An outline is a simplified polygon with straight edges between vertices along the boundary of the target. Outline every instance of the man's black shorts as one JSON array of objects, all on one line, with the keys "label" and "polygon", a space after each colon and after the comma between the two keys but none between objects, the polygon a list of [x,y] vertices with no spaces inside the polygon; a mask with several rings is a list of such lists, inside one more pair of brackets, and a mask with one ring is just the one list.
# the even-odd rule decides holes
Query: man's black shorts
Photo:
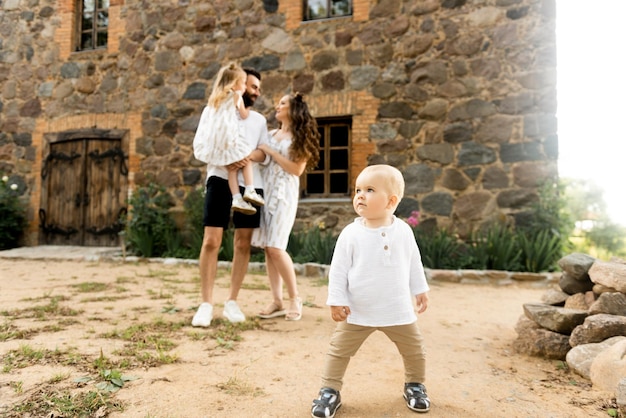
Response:
[{"label": "man's black shorts", "polygon": [[[204,208],[203,225],[210,227],[220,227],[227,229],[229,225],[232,200],[232,195],[229,188],[227,180],[216,176],[212,176],[207,180],[206,189],[206,194],[204,204]],[[258,211],[252,215],[245,215],[239,212],[233,212],[233,223],[235,228],[258,228],[260,224],[260,215],[261,209],[259,206],[253,205]],[[263,196],[263,189],[255,189],[260,196]],[[244,194],[244,187],[240,187],[241,193]]]}]

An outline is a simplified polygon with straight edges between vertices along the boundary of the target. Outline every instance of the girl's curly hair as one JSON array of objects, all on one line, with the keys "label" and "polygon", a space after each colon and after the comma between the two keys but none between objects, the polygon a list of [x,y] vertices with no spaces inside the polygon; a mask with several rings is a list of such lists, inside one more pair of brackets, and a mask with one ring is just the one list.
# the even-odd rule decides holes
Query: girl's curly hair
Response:
[{"label": "girl's curly hair", "polygon": [[289,95],[289,116],[291,123],[291,128],[293,139],[290,149],[290,156],[292,160],[297,161],[307,160],[306,170],[310,170],[316,167],[320,158],[319,156],[320,150],[319,144],[320,136],[315,118],[310,114],[308,106],[304,100],[302,94],[297,92]]}]

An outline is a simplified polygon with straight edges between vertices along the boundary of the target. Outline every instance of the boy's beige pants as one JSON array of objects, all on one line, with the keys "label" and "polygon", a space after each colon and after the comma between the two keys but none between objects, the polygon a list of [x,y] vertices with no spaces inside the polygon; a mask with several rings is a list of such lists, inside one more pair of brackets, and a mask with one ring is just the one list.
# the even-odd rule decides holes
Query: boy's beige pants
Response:
[{"label": "boy's beige pants", "polygon": [[405,371],[405,383],[425,383],[425,350],[423,346],[423,338],[416,322],[405,325],[382,327],[369,327],[350,324],[344,321],[338,324],[331,338],[329,349],[327,353],[324,371],[322,377],[322,387],[328,387],[340,391],[343,384],[343,378],[351,357],[356,353],[367,337],[377,330],[383,332],[397,347],[399,352],[403,359]]}]

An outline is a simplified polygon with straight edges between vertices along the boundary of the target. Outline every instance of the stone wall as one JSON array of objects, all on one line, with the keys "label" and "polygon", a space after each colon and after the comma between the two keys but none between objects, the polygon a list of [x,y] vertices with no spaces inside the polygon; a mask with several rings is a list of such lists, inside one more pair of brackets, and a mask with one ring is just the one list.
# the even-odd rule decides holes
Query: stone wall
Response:
[{"label": "stone wall", "polygon": [[[419,209],[425,222],[456,226],[461,232],[496,217],[522,219],[525,209],[538,198],[537,186],[545,180],[553,181],[557,176],[555,12],[555,0],[353,0],[353,17],[301,23],[302,0],[180,0],[111,0],[107,49],[74,53],[73,35],[76,9],[74,0],[3,0],[0,5],[0,172],[11,175],[29,206],[30,229],[25,244],[38,243],[38,220],[35,215],[40,205],[42,152],[49,133],[88,128],[124,129],[128,132],[129,181],[131,190],[153,179],[170,190],[179,211],[188,192],[202,185],[205,167],[192,157],[191,142],[217,70],[229,59],[257,69],[263,74],[263,96],[256,107],[273,123],[272,106],[283,93],[296,90],[305,93],[316,117],[352,116],[351,177],[369,163],[389,163],[401,169],[407,182],[406,195],[398,211],[400,217]],[[329,228],[340,228],[354,217],[349,197],[339,201],[300,201],[299,226],[323,223]]]}]

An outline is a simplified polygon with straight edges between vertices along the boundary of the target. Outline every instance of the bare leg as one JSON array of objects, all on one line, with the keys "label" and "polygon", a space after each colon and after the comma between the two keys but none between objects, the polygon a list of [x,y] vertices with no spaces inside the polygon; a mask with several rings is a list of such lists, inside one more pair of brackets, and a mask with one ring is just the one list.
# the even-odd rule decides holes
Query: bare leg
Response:
[{"label": "bare leg", "polygon": [[[279,280],[284,280],[290,299],[290,307],[289,307],[287,319],[294,313],[300,312],[301,308],[301,303],[298,292],[295,273],[292,260],[287,251],[273,247],[266,247],[266,260],[271,258],[271,262],[278,273]],[[279,284],[277,280],[270,277],[270,285],[273,286]],[[276,296],[274,289],[271,290],[275,298]]]},{"label": "bare leg", "polygon": [[236,300],[244,280],[245,274],[247,273],[250,256],[251,244],[253,229],[249,228],[240,228],[235,229],[234,240],[234,251],[232,263],[230,293],[229,300]]},{"label": "bare leg", "polygon": [[268,254],[268,247],[265,251],[266,257],[266,266],[270,283],[271,293],[272,291],[273,302],[279,307],[283,307],[283,298],[282,279],[279,273],[275,263],[270,254]]},{"label": "bare leg", "polygon": [[202,301],[213,304],[213,291],[216,275],[218,254],[221,244],[223,233],[223,229],[219,227],[204,227],[203,241],[199,258],[199,264],[201,287],[201,291]]},{"label": "bare leg", "polygon": [[253,186],[254,184],[254,177],[252,164],[247,164],[242,168],[242,172],[244,180],[244,184],[247,186]]},{"label": "bare leg", "polygon": [[240,191],[238,181],[238,174],[237,170],[229,170],[228,173],[228,182],[230,191],[233,196],[240,193]]}]

